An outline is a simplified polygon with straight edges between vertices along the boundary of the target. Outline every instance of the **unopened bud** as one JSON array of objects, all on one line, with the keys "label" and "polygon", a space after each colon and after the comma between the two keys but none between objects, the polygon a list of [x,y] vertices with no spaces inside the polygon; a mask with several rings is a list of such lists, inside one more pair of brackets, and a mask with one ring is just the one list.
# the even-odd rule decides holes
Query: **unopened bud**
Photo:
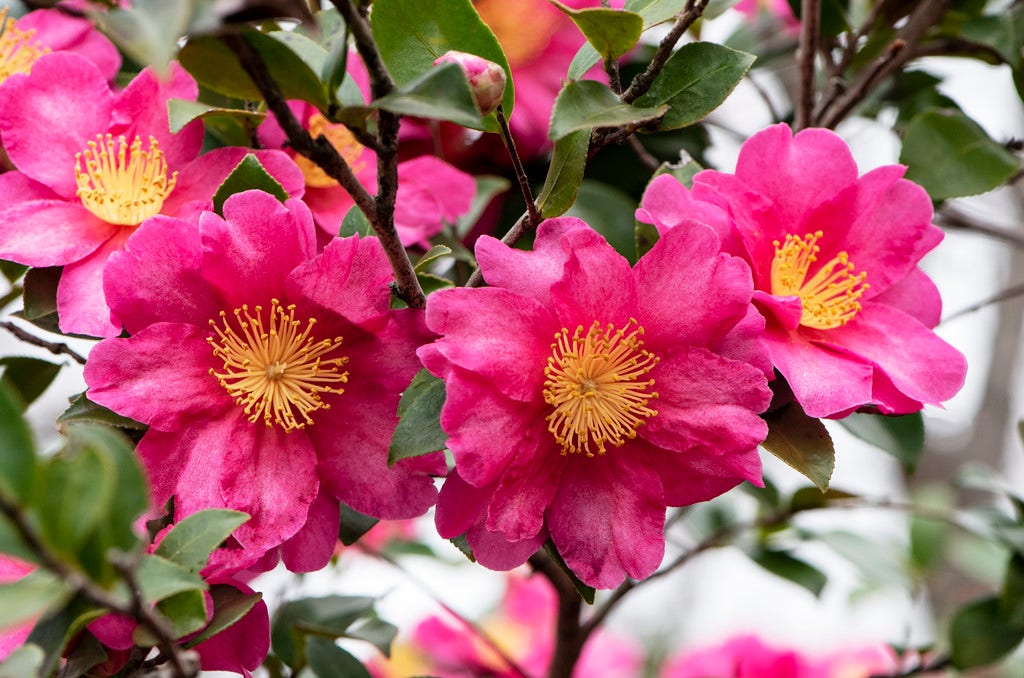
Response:
[{"label": "unopened bud", "polygon": [[506,75],[504,69],[496,63],[472,54],[451,50],[436,59],[434,64],[455,63],[459,65],[467,77],[475,103],[482,116],[486,116],[495,110],[503,99],[506,83]]}]

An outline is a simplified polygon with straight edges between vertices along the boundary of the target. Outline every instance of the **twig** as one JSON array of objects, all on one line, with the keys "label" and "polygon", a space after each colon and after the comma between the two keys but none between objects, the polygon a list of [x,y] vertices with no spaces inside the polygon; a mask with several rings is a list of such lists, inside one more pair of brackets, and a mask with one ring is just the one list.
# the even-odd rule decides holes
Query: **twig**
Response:
[{"label": "twig", "polygon": [[1024,248],[1024,233],[1016,229],[1006,228],[980,219],[955,207],[954,205],[947,203],[939,210],[937,223],[941,226],[973,231],[1011,243],[1016,247]]},{"label": "twig", "polygon": [[943,318],[940,322],[945,323],[966,315],[979,311],[990,305],[1001,302],[1010,300],[1020,296],[1024,295],[1024,284],[1019,284],[1003,290],[978,302],[949,315]]},{"label": "twig", "polygon": [[626,103],[631,103],[647,92],[671,55],[677,42],[689,28],[704,12],[710,0],[687,0],[686,4],[669,32],[660,42],[654,57],[643,72],[635,76],[628,88],[622,94],[621,99]]},{"label": "twig", "polygon": [[950,657],[939,657],[930,663],[896,673],[882,674],[873,674],[868,678],[909,678],[928,673],[932,673],[945,670],[952,667],[952,661]]},{"label": "twig", "polygon": [[643,146],[642,142],[635,136],[631,136],[626,140],[643,165],[653,172],[660,167],[661,162]]},{"label": "twig", "polygon": [[558,595],[558,611],[554,654],[549,667],[548,678],[571,678],[585,641],[580,624],[580,614],[582,607],[582,600],[579,593],[565,574],[543,550],[530,557],[529,562],[534,569],[544,575],[552,585]]},{"label": "twig", "polygon": [[795,119],[795,129],[799,130],[811,125],[815,96],[814,69],[820,30],[820,0],[802,0],[801,8],[801,28],[798,52],[800,80],[799,97]]},{"label": "twig", "polygon": [[516,145],[503,110],[503,106],[499,104],[495,112],[500,128],[500,135],[507,149],[514,167],[519,187],[525,202],[530,227],[535,228],[543,219],[537,211],[533,195],[529,185],[529,181],[520,157],[516,149]]},{"label": "twig", "polygon": [[0,327],[2,327],[18,339],[26,343],[43,348],[56,355],[66,355],[82,366],[86,363],[86,358],[81,355],[63,343],[51,342],[36,336],[32,334],[10,321],[5,320],[0,322]]},{"label": "twig", "polygon": [[773,122],[781,122],[783,118],[771,99],[768,92],[757,80],[749,70],[745,77],[752,86],[764,103],[769,113],[772,118]]},{"label": "twig", "polygon": [[[397,171],[393,169],[387,173],[386,181],[379,185],[379,197],[374,199],[356,177],[351,167],[323,135],[313,139],[292,112],[278,85],[273,79],[261,57],[244,39],[237,35],[226,35],[221,38],[235,54],[260,91],[271,111],[286,134],[290,145],[297,152],[313,161],[346,190],[366,217],[381,243],[395,274],[396,294],[411,308],[422,308],[425,304],[425,298],[408,256],[401,243],[393,223],[394,193],[397,189]],[[378,155],[378,171],[380,176],[381,163],[390,168],[396,156],[383,149]],[[379,127],[386,127],[387,118],[382,114]],[[382,135],[382,148],[389,145]],[[393,133],[397,136],[397,121]]]}]

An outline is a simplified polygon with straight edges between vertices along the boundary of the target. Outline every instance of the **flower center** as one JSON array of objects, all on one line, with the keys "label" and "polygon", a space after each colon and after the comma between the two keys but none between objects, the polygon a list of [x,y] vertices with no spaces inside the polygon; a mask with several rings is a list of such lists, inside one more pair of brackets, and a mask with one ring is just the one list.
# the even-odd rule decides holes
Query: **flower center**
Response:
[{"label": "flower center", "polygon": [[547,416],[548,428],[563,449],[563,454],[584,452],[589,457],[604,454],[606,442],[620,447],[626,440],[635,438],[638,427],[657,412],[646,404],[659,394],[651,390],[654,379],[642,379],[660,359],[642,348],[643,329],[632,318],[624,329],[615,329],[613,325],[603,327],[596,320],[587,332],[579,325],[571,336],[565,327],[556,334],[552,354],[545,369],[544,400],[555,409]]},{"label": "flower center", "polygon": [[800,296],[803,310],[800,323],[805,326],[820,329],[836,328],[849,322],[861,309],[860,298],[870,286],[864,282],[867,272],[853,273],[855,267],[848,259],[848,255],[844,250],[820,267],[812,278],[806,279],[812,263],[816,262],[820,248],[816,243],[823,235],[822,230],[802,237],[791,234],[787,235],[784,243],[773,241],[775,252],[771,269],[771,294],[781,296]]},{"label": "flower center", "polygon": [[34,40],[35,30],[24,31],[17,28],[15,18],[7,18],[8,10],[6,6],[0,10],[0,83],[15,73],[28,73],[36,60],[44,54],[50,52],[49,48]]},{"label": "flower center", "polygon": [[510,67],[514,68],[534,60],[547,46],[556,30],[557,17],[545,7],[538,7],[538,3],[524,0],[475,0],[474,6],[481,18],[494,33],[504,51]]},{"label": "flower center", "polygon": [[309,414],[317,410],[331,407],[320,398],[323,393],[342,394],[344,389],[333,385],[347,383],[348,373],[338,371],[349,359],[336,353],[343,337],[316,341],[310,334],[317,320],[309,318],[304,329],[298,329],[301,323],[295,319],[295,305],[283,307],[278,300],[272,299],[265,327],[262,306],[255,306],[251,313],[248,304],[234,310],[234,324],[223,310],[219,313],[223,327],[210,320],[216,334],[207,338],[215,356],[223,361],[223,371],[209,370],[249,416],[249,421],[254,422],[262,418],[269,428],[276,422],[286,433],[314,423]]},{"label": "flower center", "polygon": [[[316,113],[309,118],[307,128],[310,134],[314,139],[323,134],[351,168],[356,175],[366,167],[366,161],[361,159],[365,147],[358,142],[350,130],[343,124],[330,123],[323,115]],[[304,156],[296,154],[295,159],[304,176],[307,187],[323,188],[337,185],[336,181],[325,173],[322,168]]]},{"label": "flower center", "polygon": [[107,223],[134,226],[159,213],[167,196],[171,193],[176,183],[177,171],[167,178],[167,163],[156,139],[150,136],[148,151],[142,151],[142,141],[137,135],[129,146],[124,136],[114,137],[110,134],[96,136],[96,141],[89,141],[87,149],[76,155],[75,175],[77,184],[77,194],[86,208],[96,216]]}]

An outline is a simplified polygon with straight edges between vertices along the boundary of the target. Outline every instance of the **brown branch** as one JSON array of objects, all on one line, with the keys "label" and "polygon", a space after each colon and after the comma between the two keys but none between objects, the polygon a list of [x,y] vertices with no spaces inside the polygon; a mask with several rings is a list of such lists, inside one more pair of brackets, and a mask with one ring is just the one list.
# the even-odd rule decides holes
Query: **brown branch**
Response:
[{"label": "brown branch", "polygon": [[1021,230],[1003,227],[981,219],[960,209],[947,202],[937,213],[937,224],[941,226],[973,231],[1011,243],[1016,247],[1024,248],[1024,234]]},{"label": "brown branch", "polygon": [[394,83],[384,63],[372,34],[372,30],[363,12],[364,8],[357,9],[351,0],[330,0],[341,15],[353,37],[358,51],[369,73],[373,95],[375,99],[386,95],[394,89]]},{"label": "brown branch", "polygon": [[543,218],[537,211],[536,204],[529,185],[529,181],[522,162],[516,148],[515,142],[510,130],[507,119],[504,113],[503,107],[500,103],[495,112],[500,130],[500,135],[505,145],[513,164],[519,187],[525,202],[530,228],[534,228],[540,224]]},{"label": "brown branch", "polygon": [[795,119],[795,129],[799,130],[811,125],[815,96],[814,69],[820,30],[820,0],[802,0],[801,8],[801,28],[798,52],[798,60],[800,77],[799,96]]},{"label": "brown branch", "polygon": [[56,355],[65,355],[71,358],[80,365],[86,364],[86,358],[70,348],[67,344],[48,341],[34,335],[10,321],[0,321],[0,326],[18,339],[26,343],[43,348]]},{"label": "brown branch", "polygon": [[558,610],[556,624],[556,633],[554,653],[549,667],[548,678],[571,678],[586,639],[581,632],[580,615],[582,607],[582,600],[580,594],[567,576],[548,554],[542,550],[530,557],[529,562],[532,567],[548,579],[558,595]]},{"label": "brown branch", "polygon": [[643,72],[635,76],[628,88],[622,94],[621,99],[626,103],[631,103],[647,92],[671,55],[677,42],[689,28],[704,12],[710,0],[687,0],[686,4],[669,32],[659,44],[654,57]]}]

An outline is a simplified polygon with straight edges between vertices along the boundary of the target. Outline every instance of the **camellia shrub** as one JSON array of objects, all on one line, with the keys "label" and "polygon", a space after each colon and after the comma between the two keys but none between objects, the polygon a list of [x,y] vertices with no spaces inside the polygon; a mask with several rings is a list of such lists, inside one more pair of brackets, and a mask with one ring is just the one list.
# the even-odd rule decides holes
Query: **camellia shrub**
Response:
[{"label": "camellia shrub", "polygon": [[[1024,638],[1024,494],[996,469],[913,476],[930,458],[922,410],[942,407],[964,387],[968,366],[962,351],[937,333],[944,307],[926,260],[955,226],[1020,245],[1020,235],[962,214],[954,199],[1014,187],[1021,176],[1019,139],[994,139],[948,96],[930,58],[949,55],[1001,67],[1007,85],[1024,82],[1024,3],[1004,1],[454,0],[250,0],[203,2],[63,0],[7,3],[0,14],[0,261],[8,352],[0,363],[0,676],[195,676],[208,671],[277,676],[869,678],[964,672],[1004,662]],[[828,552],[861,565],[894,546],[885,534],[832,532],[802,518],[812,512],[841,525],[854,509],[883,510],[905,535],[897,544],[904,587],[933,602],[935,632],[927,643],[886,636],[824,648],[772,641],[743,626],[711,643],[656,642],[605,623],[648,582],[667,579],[706,551],[729,548],[814,597],[831,585]],[[408,558],[494,572],[494,608],[473,619],[438,596],[439,612],[397,627],[368,595],[267,593],[275,577],[321,572],[349,593],[374,588],[336,565],[354,553],[400,568]],[[861,470],[876,480],[898,468],[903,494],[857,493],[833,478],[840,432],[866,440],[899,462]],[[854,117],[898,141],[899,161],[860,166],[847,140]],[[985,555],[987,578],[962,571],[970,597],[947,598],[934,586],[958,559],[945,557],[962,541]],[[85,385],[61,408],[49,441],[30,432],[43,402],[59,403],[66,380]],[[738,96],[767,123],[751,134],[729,124]]]}]

